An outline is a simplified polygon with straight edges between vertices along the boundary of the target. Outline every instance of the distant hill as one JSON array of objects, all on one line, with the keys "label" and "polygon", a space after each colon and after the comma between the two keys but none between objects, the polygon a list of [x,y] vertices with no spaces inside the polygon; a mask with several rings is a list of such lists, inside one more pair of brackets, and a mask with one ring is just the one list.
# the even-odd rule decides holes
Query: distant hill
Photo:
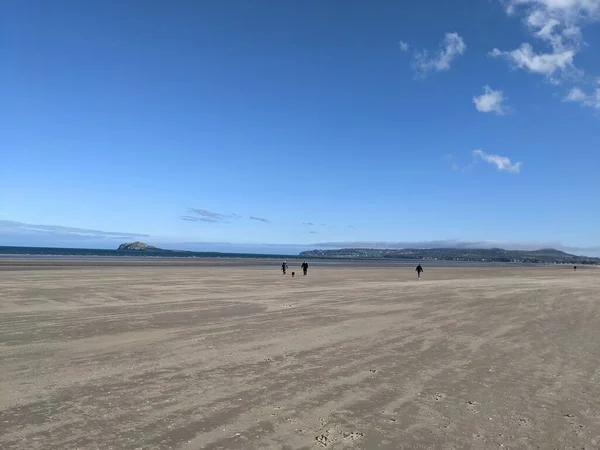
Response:
[{"label": "distant hill", "polygon": [[577,256],[553,249],[544,249],[528,251],[518,250],[506,250],[498,248],[486,249],[443,248],[437,249],[372,249],[356,248],[354,249],[322,250],[313,250],[300,253],[300,257],[350,259],[385,259],[408,260],[435,260],[452,261],[495,262],[538,263],[577,264],[585,264],[600,265],[600,258]]},{"label": "distant hill", "polygon": [[137,241],[132,243],[127,243],[121,244],[118,248],[119,251],[167,251],[169,250],[164,250],[147,244],[142,242]]}]

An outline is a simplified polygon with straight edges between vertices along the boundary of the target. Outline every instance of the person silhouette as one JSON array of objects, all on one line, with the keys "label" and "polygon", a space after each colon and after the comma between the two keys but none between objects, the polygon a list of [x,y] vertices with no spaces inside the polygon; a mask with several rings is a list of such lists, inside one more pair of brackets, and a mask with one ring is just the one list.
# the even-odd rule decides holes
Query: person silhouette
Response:
[{"label": "person silhouette", "polygon": [[286,276],[286,273],[288,266],[286,261],[283,261],[282,266],[281,264],[281,268],[284,276],[285,274]]},{"label": "person silhouette", "polygon": [[421,273],[424,272],[424,271],[421,265],[419,263],[415,270],[416,271],[418,275],[418,279],[422,278],[421,277]]},{"label": "person silhouette", "polygon": [[301,267],[303,271],[303,275],[306,276],[307,274],[308,268],[309,266],[307,262],[305,261],[304,261],[301,266]]}]

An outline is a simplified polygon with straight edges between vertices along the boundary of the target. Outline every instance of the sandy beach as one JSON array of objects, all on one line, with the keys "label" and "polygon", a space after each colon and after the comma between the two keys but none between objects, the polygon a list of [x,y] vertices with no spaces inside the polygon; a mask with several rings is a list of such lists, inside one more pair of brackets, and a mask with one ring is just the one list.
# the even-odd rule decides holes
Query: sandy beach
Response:
[{"label": "sandy beach", "polygon": [[231,267],[206,264],[162,265],[127,263],[5,263],[0,264],[0,445],[1,449],[297,449],[301,448],[434,449],[600,449],[600,269],[592,268],[549,267],[515,268],[425,268],[424,278],[418,282],[413,268],[311,266],[306,278],[295,265],[296,278],[281,275],[277,263]]}]

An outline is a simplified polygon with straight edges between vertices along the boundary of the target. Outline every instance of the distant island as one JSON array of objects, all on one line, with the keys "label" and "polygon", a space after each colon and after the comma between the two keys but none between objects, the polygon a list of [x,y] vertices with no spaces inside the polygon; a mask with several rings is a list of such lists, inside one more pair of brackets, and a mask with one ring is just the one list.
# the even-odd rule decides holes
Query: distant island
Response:
[{"label": "distant island", "polygon": [[546,249],[526,251],[520,250],[506,250],[498,248],[486,249],[455,249],[451,248],[429,249],[375,249],[356,248],[352,249],[324,250],[312,250],[299,253],[301,257],[314,258],[322,258],[392,260],[430,260],[453,261],[482,262],[525,263],[568,264],[593,265],[600,265],[600,258],[573,255],[554,249]]},{"label": "distant island", "polygon": [[169,250],[164,250],[147,244],[142,242],[137,241],[132,243],[126,243],[122,244],[118,247],[118,251],[167,251]]}]

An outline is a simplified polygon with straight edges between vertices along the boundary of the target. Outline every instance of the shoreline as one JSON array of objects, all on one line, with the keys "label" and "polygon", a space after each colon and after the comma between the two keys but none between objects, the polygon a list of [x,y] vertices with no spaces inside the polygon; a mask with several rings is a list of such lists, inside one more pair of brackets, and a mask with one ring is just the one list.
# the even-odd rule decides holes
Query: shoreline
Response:
[{"label": "shoreline", "polygon": [[[111,257],[103,256],[21,255],[0,255],[0,270],[17,270],[74,268],[113,267],[161,267],[165,268],[192,267],[270,267],[278,269],[283,258],[291,265],[300,264],[305,258],[298,257],[277,258],[269,257],[260,258],[256,257],[165,257],[143,256],[117,256]],[[471,268],[483,269],[506,268],[528,268],[537,269],[554,267],[564,269],[571,268],[572,264],[540,263],[520,263],[465,261],[426,260],[397,260],[337,259],[314,259],[306,258],[310,265],[318,267],[363,268],[410,268],[418,264],[432,268],[446,268],[450,269]],[[578,265],[578,270],[596,267],[592,265]]]}]

